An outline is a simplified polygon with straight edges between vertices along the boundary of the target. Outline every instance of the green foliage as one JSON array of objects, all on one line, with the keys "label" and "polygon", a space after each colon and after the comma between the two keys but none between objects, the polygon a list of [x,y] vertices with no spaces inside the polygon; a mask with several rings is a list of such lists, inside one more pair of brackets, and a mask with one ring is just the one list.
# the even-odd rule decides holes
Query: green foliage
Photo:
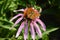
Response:
[{"label": "green foliage", "polygon": [[[59,18],[60,18],[60,15],[59,14],[60,14],[60,0],[48,0],[48,1],[46,0],[45,1],[43,0],[43,1],[39,1],[39,0],[0,0],[0,40],[20,40],[23,39],[23,30],[21,34],[17,39],[15,37],[16,32],[19,25],[16,26],[17,27],[12,29],[12,30],[9,30],[11,26],[14,24],[13,22],[10,22],[10,20],[15,15],[19,13],[15,13],[13,11],[17,9],[25,8],[28,7],[29,5],[35,7],[37,10],[40,10],[40,8],[42,8],[42,12],[41,15],[44,15],[45,14],[45,15],[51,15],[54,14],[56,16],[56,19],[58,18],[60,20]],[[43,32],[43,37],[42,37],[42,40],[49,40],[49,37],[48,36],[49,34],[50,33],[58,29],[57,26],[53,26],[53,27],[51,27],[52,24],[47,25],[48,28],[47,28],[47,31],[46,32]],[[38,36],[36,36],[36,40],[38,40],[39,38]],[[31,35],[28,36],[31,37]],[[31,40],[31,38],[28,39]],[[44,20],[46,20],[45,18]],[[59,16],[58,15],[59,15]],[[47,23],[46,23],[47,24]],[[48,26],[49,26],[49,27]],[[55,28],[56,27],[56,28]]]}]

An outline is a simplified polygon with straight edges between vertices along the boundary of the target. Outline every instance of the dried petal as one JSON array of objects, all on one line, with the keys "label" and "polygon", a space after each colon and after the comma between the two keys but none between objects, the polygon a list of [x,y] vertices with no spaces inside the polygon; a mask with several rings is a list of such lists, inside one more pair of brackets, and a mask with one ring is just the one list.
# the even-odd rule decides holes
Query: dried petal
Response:
[{"label": "dried petal", "polygon": [[14,10],[14,12],[23,11],[24,11],[24,9],[20,9],[18,10]]}]

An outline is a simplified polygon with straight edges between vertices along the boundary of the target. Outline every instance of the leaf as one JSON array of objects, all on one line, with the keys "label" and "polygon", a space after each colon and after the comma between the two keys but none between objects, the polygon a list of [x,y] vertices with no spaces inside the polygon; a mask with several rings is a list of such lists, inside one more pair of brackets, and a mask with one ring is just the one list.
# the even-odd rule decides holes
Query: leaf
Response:
[{"label": "leaf", "polygon": [[9,21],[6,19],[4,19],[0,18],[0,22],[3,21],[11,24],[15,24],[14,23]]},{"label": "leaf", "polygon": [[1,6],[0,11],[1,9],[1,14],[5,13],[4,12],[9,6],[11,2],[11,0],[3,0],[5,1],[1,4],[0,8]]},{"label": "leaf", "polygon": [[[0,25],[0,27],[7,29],[8,29],[12,28],[8,26],[10,25]],[[15,28],[11,29],[15,31],[16,29]]]},{"label": "leaf", "polygon": [[18,40],[23,39],[23,38],[24,37],[20,36],[17,38]]},{"label": "leaf", "polygon": [[48,30],[43,33],[43,35],[48,34],[51,32],[55,31],[56,30],[60,28],[53,28],[49,30]]},{"label": "leaf", "polygon": [[13,10],[17,9],[17,4],[16,4],[13,2],[12,1],[9,7],[10,10]]},{"label": "leaf", "polygon": [[47,34],[45,34],[44,36],[43,34],[42,40],[49,40],[49,38]]},{"label": "leaf", "polygon": [[42,40],[49,40],[48,34],[51,32],[52,32],[58,29],[59,28],[53,28],[51,29],[42,33],[44,34],[42,35],[42,37],[43,35]]},{"label": "leaf", "polygon": [[0,5],[1,4],[5,1],[0,1]]}]

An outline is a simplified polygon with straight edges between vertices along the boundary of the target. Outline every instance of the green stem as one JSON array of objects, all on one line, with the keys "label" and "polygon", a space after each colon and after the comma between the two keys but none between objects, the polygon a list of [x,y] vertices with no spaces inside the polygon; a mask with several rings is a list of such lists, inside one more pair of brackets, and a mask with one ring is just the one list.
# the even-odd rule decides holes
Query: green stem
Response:
[{"label": "green stem", "polygon": [[30,40],[30,32],[29,34],[30,26],[30,19],[28,22],[28,40]]}]

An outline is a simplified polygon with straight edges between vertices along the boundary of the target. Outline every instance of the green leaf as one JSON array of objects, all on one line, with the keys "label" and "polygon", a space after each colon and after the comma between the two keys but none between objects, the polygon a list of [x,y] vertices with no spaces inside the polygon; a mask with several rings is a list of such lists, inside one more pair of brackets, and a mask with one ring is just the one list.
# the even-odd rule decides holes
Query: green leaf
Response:
[{"label": "green leaf", "polygon": [[12,1],[9,7],[10,10],[13,10],[17,9],[17,4],[16,4],[13,2]]},{"label": "green leaf", "polygon": [[52,32],[58,29],[59,28],[53,28],[44,32],[43,33],[42,40],[49,40],[48,34],[51,32]]},{"label": "green leaf", "polygon": [[[0,27],[7,29],[8,29],[12,28],[8,26],[10,25],[0,25]],[[14,27],[12,30],[16,30]]]},{"label": "green leaf", "polygon": [[43,33],[43,35],[48,34],[51,32],[55,31],[56,30],[60,28],[53,28],[49,30],[48,30]]},{"label": "green leaf", "polygon": [[0,22],[3,21],[11,24],[15,24],[14,23],[9,21],[6,19],[4,19],[0,18]]},{"label": "green leaf", "polygon": [[0,5],[1,4],[5,1],[0,1]]},{"label": "green leaf", "polygon": [[42,40],[49,40],[49,38],[47,34],[45,34],[44,36],[43,34]]}]

